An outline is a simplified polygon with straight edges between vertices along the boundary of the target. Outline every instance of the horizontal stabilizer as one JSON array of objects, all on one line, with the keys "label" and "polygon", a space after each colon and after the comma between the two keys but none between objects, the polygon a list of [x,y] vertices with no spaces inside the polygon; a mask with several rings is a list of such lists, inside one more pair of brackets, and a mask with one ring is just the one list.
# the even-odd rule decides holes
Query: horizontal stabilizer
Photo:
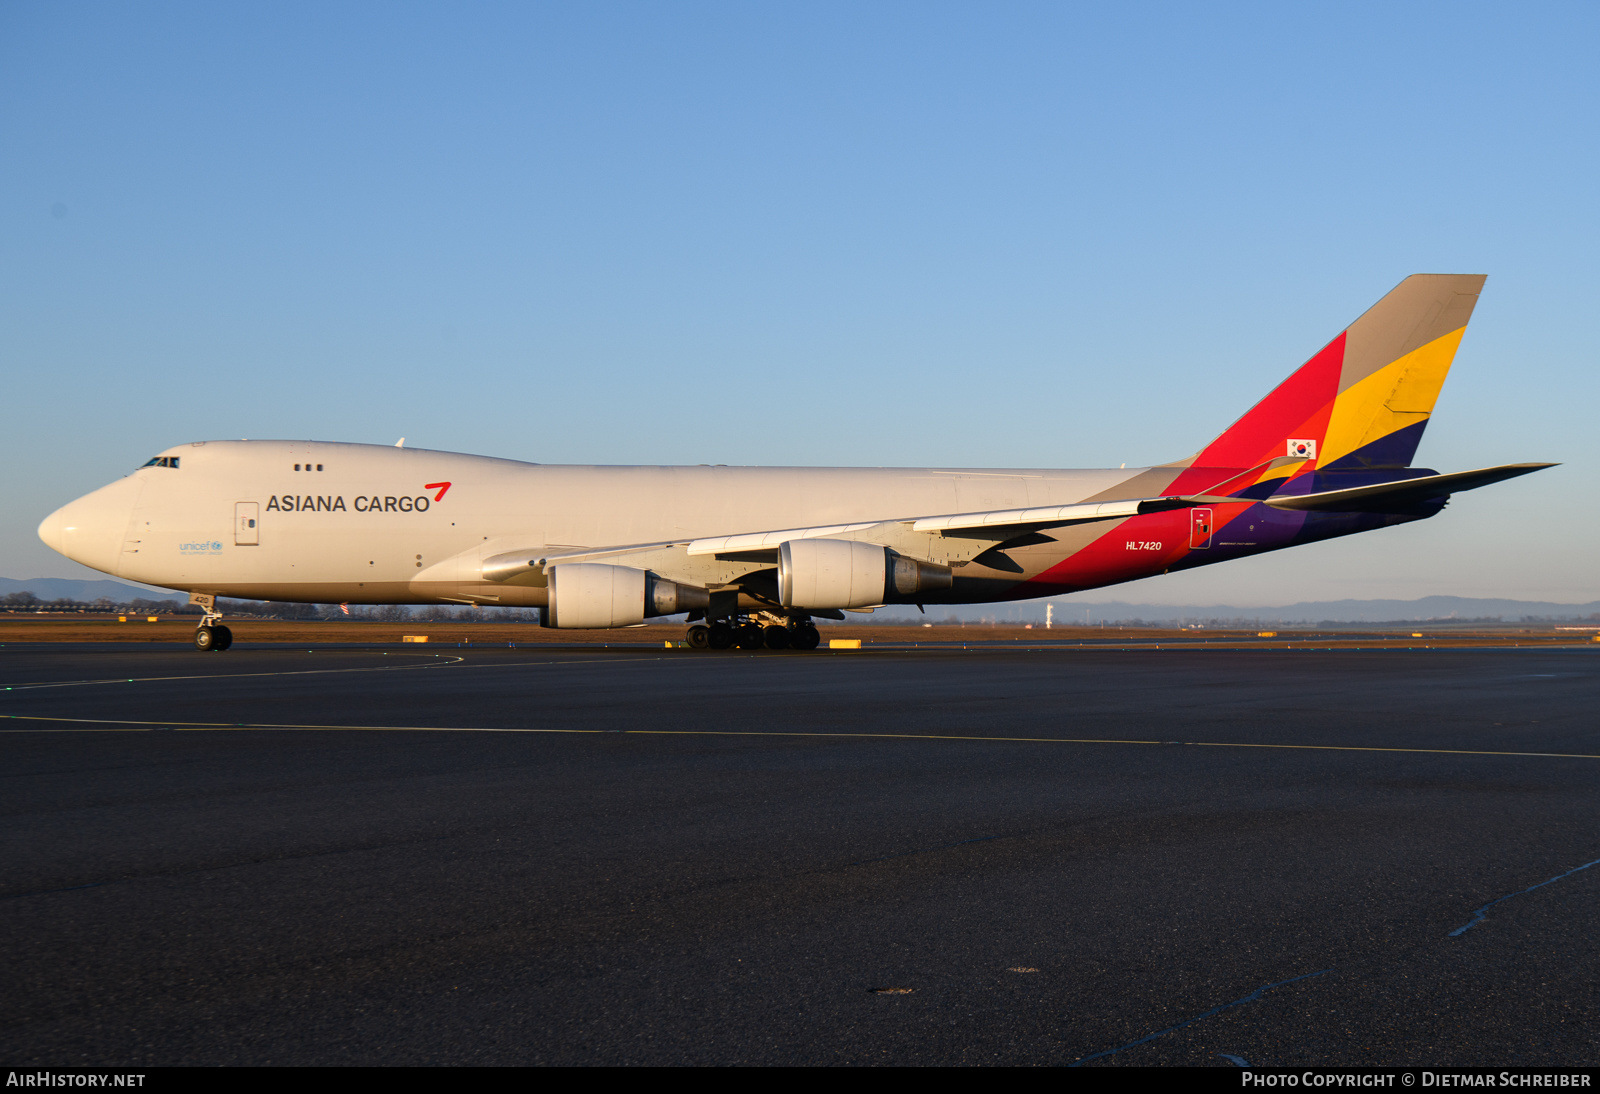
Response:
[{"label": "horizontal stabilizer", "polygon": [[1356,511],[1386,509],[1418,503],[1502,481],[1556,465],[1552,463],[1525,463],[1507,465],[1451,474],[1444,474],[1303,495],[1278,496],[1266,499],[1266,504],[1278,509],[1302,511]]}]

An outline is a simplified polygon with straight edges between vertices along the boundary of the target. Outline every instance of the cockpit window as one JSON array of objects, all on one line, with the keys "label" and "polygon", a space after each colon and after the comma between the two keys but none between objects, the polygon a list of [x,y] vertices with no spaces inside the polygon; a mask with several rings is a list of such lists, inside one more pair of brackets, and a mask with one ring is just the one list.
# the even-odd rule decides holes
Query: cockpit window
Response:
[{"label": "cockpit window", "polygon": [[150,467],[154,466],[167,467],[175,469],[179,467],[179,463],[180,457],[153,457],[141,467]]}]

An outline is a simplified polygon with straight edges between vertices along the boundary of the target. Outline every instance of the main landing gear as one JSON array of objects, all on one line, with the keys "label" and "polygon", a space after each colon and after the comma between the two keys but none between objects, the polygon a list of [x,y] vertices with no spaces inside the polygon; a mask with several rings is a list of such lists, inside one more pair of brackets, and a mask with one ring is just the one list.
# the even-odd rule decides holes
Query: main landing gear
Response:
[{"label": "main landing gear", "polygon": [[221,624],[221,614],[215,610],[215,597],[207,594],[191,594],[190,602],[200,605],[204,610],[201,622],[195,634],[194,641],[195,648],[202,652],[220,652],[226,650],[231,646],[233,638],[230,628]]},{"label": "main landing gear", "polygon": [[820,644],[820,634],[808,617],[788,617],[765,612],[752,616],[691,625],[686,632],[689,648],[722,650],[736,647],[743,650],[756,650],[764,648],[772,650],[813,650]]}]

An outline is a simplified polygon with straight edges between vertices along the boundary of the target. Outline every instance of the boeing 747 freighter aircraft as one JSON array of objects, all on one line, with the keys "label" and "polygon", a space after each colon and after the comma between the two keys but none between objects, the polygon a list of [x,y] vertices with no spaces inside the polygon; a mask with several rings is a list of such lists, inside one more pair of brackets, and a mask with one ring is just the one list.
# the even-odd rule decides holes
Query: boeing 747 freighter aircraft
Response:
[{"label": "boeing 747 freighter aircraft", "polygon": [[819,635],[811,620],[887,604],[978,603],[1059,595],[1434,516],[1451,495],[1553,465],[1533,462],[1446,474],[1410,466],[1485,279],[1477,275],[1412,275],[1193,457],[1154,467],[1107,470],[546,466],[478,456],[362,444],[282,441],[202,441],[167,449],[131,474],[54,512],[38,528],[42,541],[71,559],[122,578],[185,591],[206,610],[194,641],[199,650],[226,650],[232,639],[215,606],[218,596],[282,601],[537,606],[547,628],[616,628],[686,612],[693,648],[815,648]]}]

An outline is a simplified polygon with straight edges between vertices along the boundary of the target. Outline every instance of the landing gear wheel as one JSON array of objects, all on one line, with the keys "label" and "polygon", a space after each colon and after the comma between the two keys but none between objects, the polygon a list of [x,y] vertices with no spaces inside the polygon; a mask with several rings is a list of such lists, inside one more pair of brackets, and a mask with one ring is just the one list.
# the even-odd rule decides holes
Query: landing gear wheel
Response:
[{"label": "landing gear wheel", "polygon": [[711,628],[698,624],[688,627],[686,635],[687,644],[691,649],[702,650],[711,648]]},{"label": "landing gear wheel", "polygon": [[202,652],[211,652],[218,648],[218,639],[215,628],[208,626],[200,626],[195,633],[194,642],[196,649]]},{"label": "landing gear wheel", "polygon": [[798,650],[815,650],[820,643],[820,634],[816,628],[808,623],[795,628],[790,637],[791,647]]},{"label": "landing gear wheel", "polygon": [[724,650],[733,646],[735,638],[733,628],[722,622],[712,624],[708,629],[708,643],[711,649]]},{"label": "landing gear wheel", "polygon": [[773,650],[782,650],[788,648],[790,644],[790,635],[787,627],[780,625],[769,625],[762,631],[766,648]]},{"label": "landing gear wheel", "polygon": [[213,626],[214,648],[218,651],[225,651],[231,647],[233,637],[230,628],[224,625]]},{"label": "landing gear wheel", "polygon": [[756,650],[762,647],[764,640],[762,629],[754,624],[743,624],[735,629],[734,643],[742,650]]}]

